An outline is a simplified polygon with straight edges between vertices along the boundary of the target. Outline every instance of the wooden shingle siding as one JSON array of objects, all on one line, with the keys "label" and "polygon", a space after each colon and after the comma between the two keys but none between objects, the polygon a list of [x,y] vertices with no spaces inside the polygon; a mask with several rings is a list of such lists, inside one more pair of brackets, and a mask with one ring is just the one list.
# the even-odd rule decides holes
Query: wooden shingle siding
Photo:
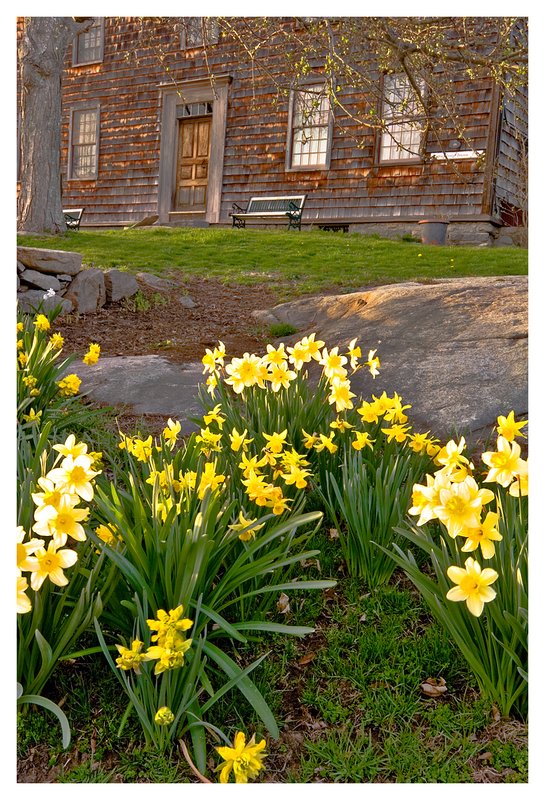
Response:
[{"label": "wooden shingle siding", "polygon": [[[164,171],[160,164],[161,148],[166,146],[163,132],[165,93],[208,77],[208,72],[233,78],[228,87],[217,218],[227,224],[233,202],[243,204],[253,195],[307,194],[303,222],[324,219],[422,218],[432,213],[454,216],[481,216],[485,191],[485,173],[482,165],[471,159],[450,164],[443,161],[377,164],[377,138],[375,132],[338,113],[333,128],[330,169],[286,170],[286,149],[288,137],[288,96],[281,97],[271,79],[255,71],[241,57],[235,40],[224,39],[208,48],[206,64],[202,49],[181,50],[175,18],[165,19],[158,25],[156,18],[106,17],[104,28],[104,55],[102,63],[72,67],[69,47],[63,84],[62,169],[64,207],[86,207],[85,224],[124,225],[158,212]],[[67,180],[70,109],[82,102],[96,102],[100,110],[100,139],[97,180]],[[461,80],[453,85],[458,101],[458,113],[464,129],[463,150],[484,151],[489,141],[493,93],[489,80]],[[281,39],[277,47],[273,42],[260,50],[259,58],[272,74],[283,80],[285,54]],[[507,131],[501,140],[499,185],[508,190],[510,164],[516,157],[516,151]],[[437,137],[430,131],[427,142],[428,152],[449,150],[456,131],[446,129]],[[345,90],[342,100],[356,116],[368,103],[356,90]],[[167,142],[176,141],[172,131]]]}]

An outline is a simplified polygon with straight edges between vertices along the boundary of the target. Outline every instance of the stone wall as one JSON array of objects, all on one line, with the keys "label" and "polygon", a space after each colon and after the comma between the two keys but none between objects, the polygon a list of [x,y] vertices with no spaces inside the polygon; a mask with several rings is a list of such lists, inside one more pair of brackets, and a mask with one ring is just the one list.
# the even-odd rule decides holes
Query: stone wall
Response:
[{"label": "stone wall", "polygon": [[103,271],[99,269],[83,268],[81,255],[75,252],[62,251],[18,246],[17,251],[17,299],[20,311],[32,313],[39,309],[45,311],[51,310],[60,304],[62,313],[74,312],[80,314],[94,313],[107,303],[117,302],[138,292],[138,283],[133,275],[113,269]]},{"label": "stone wall", "polygon": [[[489,222],[449,222],[446,245],[481,246],[510,246],[527,247],[527,229],[520,227],[509,227],[499,226]],[[411,236],[417,240],[421,239],[420,225],[415,221],[397,222],[386,222],[358,223],[349,224],[349,232],[367,235],[377,234],[383,238],[398,240],[405,236]]]}]

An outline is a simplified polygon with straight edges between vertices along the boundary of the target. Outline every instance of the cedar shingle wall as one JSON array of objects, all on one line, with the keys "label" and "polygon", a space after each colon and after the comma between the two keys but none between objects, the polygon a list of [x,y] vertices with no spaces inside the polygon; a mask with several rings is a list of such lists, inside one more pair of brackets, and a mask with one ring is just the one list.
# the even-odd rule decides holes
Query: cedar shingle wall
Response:
[{"label": "cedar shingle wall", "polygon": [[[240,59],[235,43],[226,41],[208,49],[210,71],[234,76],[229,89],[221,211],[221,218],[226,221],[233,202],[241,203],[254,194],[307,192],[306,216],[307,220],[318,219],[421,216],[442,212],[451,216],[481,214],[484,172],[473,162],[457,162],[459,175],[447,163],[375,165],[375,133],[358,129],[353,121],[339,119],[334,128],[330,170],[285,172],[288,102],[284,98],[274,107],[276,95],[270,81],[258,76],[253,86],[248,68]],[[146,21],[143,32],[138,18],[106,18],[103,64],[67,68],[64,84],[64,121],[62,135],[63,205],[86,206],[86,223],[123,224],[157,212],[161,110],[159,84],[207,77],[207,70],[201,50],[181,52],[173,22],[165,22],[157,29],[154,20]],[[67,181],[69,108],[82,100],[100,103],[99,178],[95,181]],[[485,148],[488,131],[490,88],[480,84],[460,86],[461,110],[474,149]],[[267,59],[272,72],[281,75],[283,53],[263,50],[259,58]],[[346,96],[346,102],[356,110],[361,98]],[[153,34],[155,54],[146,47],[146,36]],[[359,144],[340,129],[341,125],[358,137]]]}]

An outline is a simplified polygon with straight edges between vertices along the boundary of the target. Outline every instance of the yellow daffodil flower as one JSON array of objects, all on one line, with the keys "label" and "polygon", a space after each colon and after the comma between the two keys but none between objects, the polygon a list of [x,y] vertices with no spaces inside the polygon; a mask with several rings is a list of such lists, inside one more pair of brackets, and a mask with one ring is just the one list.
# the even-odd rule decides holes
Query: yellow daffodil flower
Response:
[{"label": "yellow daffodil flower", "polygon": [[224,368],[229,377],[225,379],[225,383],[232,386],[234,392],[240,394],[245,388],[250,387],[257,383],[259,373],[258,368],[262,362],[256,355],[245,352],[242,358],[233,358],[231,362]]},{"label": "yellow daffodil flower", "polygon": [[140,672],[140,665],[142,662],[150,660],[150,659],[146,652],[140,652],[144,642],[135,639],[132,643],[130,649],[116,643],[116,647],[120,655],[116,660],[116,666],[124,671],[133,669],[138,675]]},{"label": "yellow daffodil flower", "polygon": [[36,412],[34,408],[31,408],[28,414],[22,414],[22,418],[25,422],[34,423],[38,424],[40,422],[42,415],[42,410]]},{"label": "yellow daffodil flower", "polygon": [[58,333],[54,333],[50,338],[49,343],[50,341],[51,348],[61,350],[64,344],[64,340],[62,336]]},{"label": "yellow daffodil flower", "polygon": [[388,442],[390,442],[394,439],[400,443],[406,440],[409,435],[410,427],[406,425],[395,423],[389,428],[387,427],[381,428],[381,431],[386,434]]},{"label": "yellow daffodil flower", "polygon": [[314,449],[318,452],[322,452],[325,448],[332,454],[336,452],[339,447],[333,443],[334,432],[327,436],[321,433],[319,435],[319,440],[314,445]]},{"label": "yellow daffodil flower", "polygon": [[60,453],[62,456],[66,457],[70,456],[74,458],[81,455],[86,455],[88,449],[86,444],[82,442],[77,443],[74,434],[70,434],[63,444],[57,444],[53,445],[53,449]]},{"label": "yellow daffodil flower", "polygon": [[465,601],[469,612],[477,617],[481,615],[485,604],[495,598],[497,592],[489,587],[498,578],[498,574],[495,570],[488,568],[482,570],[479,564],[470,557],[465,562],[465,569],[455,566],[450,566],[447,571],[448,576],[456,585],[447,592],[446,598],[456,602]]},{"label": "yellow daffodil flower", "polygon": [[247,428],[241,434],[234,426],[230,435],[229,433],[230,445],[232,451],[237,452],[241,450],[241,447],[243,452],[246,452],[248,448],[248,445],[255,440],[252,438],[247,438]]},{"label": "yellow daffodil flower", "polygon": [[462,552],[471,552],[475,550],[480,546],[483,558],[489,559],[493,557],[495,553],[494,541],[501,541],[503,538],[497,529],[499,515],[494,512],[488,512],[484,521],[476,529],[469,529],[465,531],[466,542],[462,548]]},{"label": "yellow daffodil flower", "polygon": [[351,398],[355,397],[356,395],[350,391],[350,381],[336,376],[331,379],[330,386],[330,394],[328,398],[329,405],[335,403],[336,412],[339,413],[345,410],[353,408],[353,403]]},{"label": "yellow daffodil flower", "polygon": [[50,328],[50,323],[47,317],[42,314],[38,314],[34,322],[35,327],[37,331],[47,332]]},{"label": "yellow daffodil flower", "polygon": [[282,388],[289,388],[290,382],[296,378],[296,372],[289,369],[286,361],[284,361],[279,364],[272,364],[268,377],[271,384],[271,388],[273,392],[277,392]]},{"label": "yellow daffodil flower", "polygon": [[514,479],[528,474],[528,467],[527,462],[520,458],[521,449],[517,442],[509,442],[504,436],[498,436],[497,443],[497,452],[486,452],[482,454],[482,461],[491,468],[483,482],[495,482],[506,488]]},{"label": "yellow daffodil flower", "polygon": [[286,443],[287,429],[279,433],[276,432],[271,435],[264,433],[262,434],[267,441],[266,449],[270,452],[276,454],[280,454],[282,451]]},{"label": "yellow daffodil flower", "polygon": [[48,473],[46,477],[55,483],[57,488],[61,488],[65,492],[71,494],[76,494],[84,500],[90,502],[94,496],[94,491],[92,483],[93,478],[97,476],[99,472],[92,469],[92,459],[87,455],[80,455],[75,458],[68,456],[62,461],[60,467],[52,470]]},{"label": "yellow daffodil flower", "polygon": [[55,542],[49,542],[47,550],[43,548],[38,549],[35,553],[36,562],[33,566],[31,573],[31,586],[35,591],[39,590],[46,578],[58,586],[64,586],[68,584],[68,580],[64,574],[63,570],[72,566],[77,562],[77,554],[74,550],[66,549],[56,550]]},{"label": "yellow daffodil flower", "polygon": [[234,532],[238,532],[238,538],[242,541],[249,541],[255,537],[256,532],[263,528],[265,523],[257,524],[257,518],[253,519],[246,519],[242,511],[239,514],[239,522],[227,526]]},{"label": "yellow daffodil flower", "polygon": [[374,379],[379,373],[380,361],[379,357],[375,356],[376,349],[368,351],[368,360],[365,362],[369,369],[369,371]]},{"label": "yellow daffodil flower", "polygon": [[512,442],[518,436],[526,438],[525,434],[521,432],[521,428],[525,427],[528,423],[528,420],[521,420],[520,422],[516,422],[514,418],[514,411],[510,411],[507,417],[503,416],[498,416],[497,421],[498,422],[497,429],[499,435],[503,436],[507,441]]},{"label": "yellow daffodil flower", "polygon": [[163,430],[163,437],[168,446],[173,449],[177,440],[179,434],[181,430],[181,423],[178,421],[174,422],[170,417],[167,422],[167,426]]},{"label": "yellow daffodil flower", "polygon": [[228,783],[232,771],[235,778],[235,783],[247,783],[249,779],[255,778],[263,767],[263,760],[267,755],[264,751],[266,744],[264,739],[256,744],[254,734],[247,744],[244,732],[237,732],[234,739],[233,747],[217,747],[216,749],[223,762],[215,770],[220,772],[219,783]]},{"label": "yellow daffodil flower", "polygon": [[350,360],[350,367],[354,373],[358,368],[358,361],[362,356],[361,349],[358,345],[356,347],[357,337],[352,339],[348,346],[348,350],[347,355]]},{"label": "yellow daffodil flower", "polygon": [[352,447],[356,450],[360,450],[367,446],[372,450],[374,444],[376,440],[371,439],[368,432],[355,431],[355,438],[352,442]]},{"label": "yellow daffodil flower", "polygon": [[434,510],[437,517],[445,524],[448,533],[453,539],[458,535],[467,535],[467,529],[478,528],[480,524],[480,517],[482,506],[494,500],[494,495],[489,489],[480,489],[473,477],[467,477],[462,483],[451,483],[448,488],[440,488],[439,493],[439,501]]},{"label": "yellow daffodil flower", "polygon": [[303,428],[302,431],[304,438],[303,445],[304,443],[305,448],[309,449],[313,448],[315,444],[318,440],[318,434],[311,434],[307,433]]},{"label": "yellow daffodil flower", "polygon": [[90,366],[96,364],[99,359],[101,349],[99,344],[95,343],[90,343],[89,347],[87,352],[83,358],[83,363]]},{"label": "yellow daffodil flower", "polygon": [[26,578],[21,576],[17,576],[16,610],[16,614],[22,614],[30,612],[32,609],[32,603],[26,592],[28,589],[28,582]]},{"label": "yellow daffodil flower", "polygon": [[347,363],[347,357],[338,354],[339,347],[332,348],[330,352],[324,346],[319,363],[323,366],[323,373],[330,381],[335,377],[345,379],[347,375],[347,372],[343,365]]},{"label": "yellow daffodil flower", "polygon": [[286,362],[288,358],[284,345],[282,342],[276,349],[272,344],[267,344],[267,353],[263,357],[263,362],[268,365],[273,365],[280,366]]},{"label": "yellow daffodil flower", "polygon": [[164,726],[172,724],[175,718],[175,716],[168,706],[164,706],[159,708],[155,715],[154,720],[156,724]]},{"label": "yellow daffodil flower", "polygon": [[209,426],[212,422],[216,422],[221,430],[225,421],[225,416],[220,413],[221,409],[221,404],[217,404],[212,410],[203,416],[204,421],[206,426]]},{"label": "yellow daffodil flower", "polygon": [[63,494],[57,509],[49,506],[47,511],[42,511],[32,529],[40,536],[53,536],[53,542],[57,548],[63,547],[66,543],[68,536],[77,541],[85,541],[87,537],[81,523],[89,516],[89,510],[73,507],[71,494]]},{"label": "yellow daffodil flower", "polygon": [[59,391],[62,396],[68,397],[76,395],[78,393],[81,383],[81,379],[75,374],[70,374],[57,383]]}]

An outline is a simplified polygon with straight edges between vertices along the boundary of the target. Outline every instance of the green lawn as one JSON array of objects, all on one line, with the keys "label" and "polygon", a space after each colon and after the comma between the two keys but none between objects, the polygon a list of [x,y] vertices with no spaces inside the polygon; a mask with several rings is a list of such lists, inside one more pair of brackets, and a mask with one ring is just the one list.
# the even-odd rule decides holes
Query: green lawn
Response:
[{"label": "green lawn", "polygon": [[114,268],[131,271],[149,271],[161,276],[178,272],[189,277],[207,277],[238,284],[269,283],[281,299],[327,290],[346,291],[374,284],[447,277],[527,274],[528,252],[518,248],[496,248],[428,246],[413,242],[395,242],[377,237],[317,231],[294,231],[169,228],[70,232],[61,236],[19,236],[19,244],[80,252],[86,265],[105,269]]}]

